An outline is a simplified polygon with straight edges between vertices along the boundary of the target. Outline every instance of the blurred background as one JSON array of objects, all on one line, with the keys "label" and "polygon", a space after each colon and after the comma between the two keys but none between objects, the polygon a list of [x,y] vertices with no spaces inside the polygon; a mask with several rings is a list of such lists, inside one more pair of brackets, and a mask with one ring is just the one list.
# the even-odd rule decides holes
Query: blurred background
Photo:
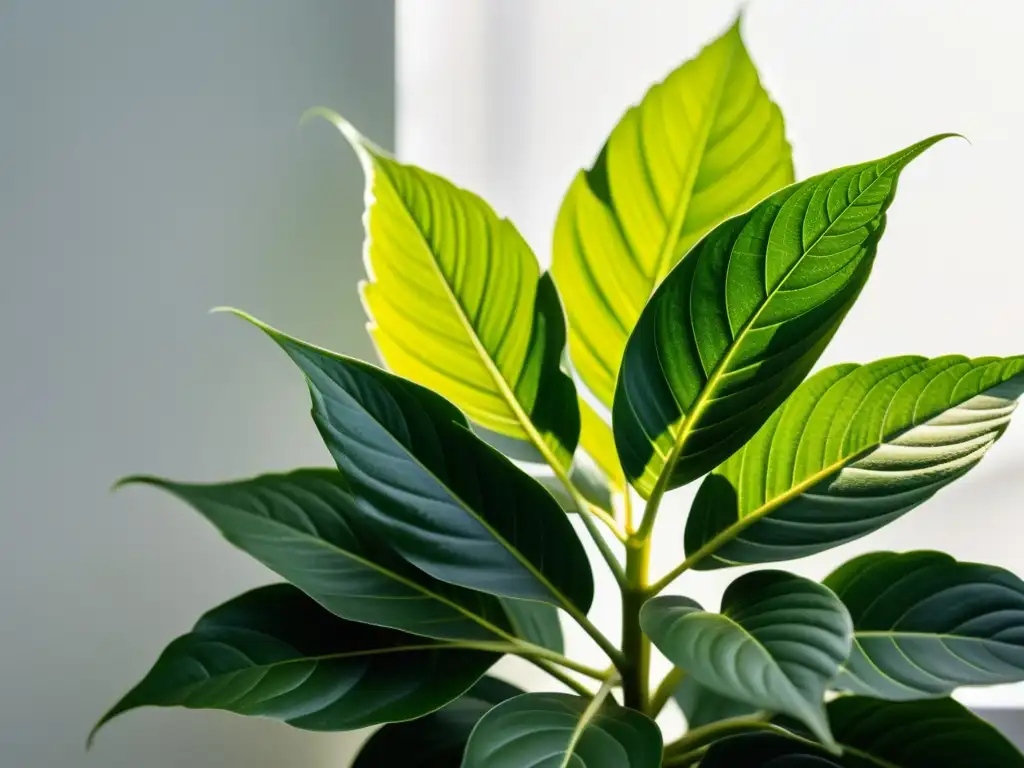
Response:
[{"label": "blurred background", "polygon": [[[0,768],[197,768],[297,766],[342,768],[364,734],[312,734],[220,713],[151,710],[125,715],[84,752],[85,735],[98,716],[146,671],[163,647],[208,608],[272,576],[224,544],[208,523],[161,495],[134,489],[110,496],[111,481],[135,471],[206,481],[329,462],[307,414],[309,396],[284,357],[238,320],[206,314],[212,305],[235,304],[300,337],[360,357],[373,358],[354,284],[360,276],[362,175],[349,150],[326,123],[297,126],[302,111],[320,103],[337,109],[379,143],[482,194],[516,222],[546,264],[555,212],[575,169],[588,164],[626,106],[730,23],[738,3],[679,0],[176,0],[0,0],[0,354]],[[769,91],[784,110],[799,177],[884,154],[938,131],[959,131],[972,142],[944,142],[906,172],[871,282],[826,355],[823,364],[903,353],[1013,354],[1024,351],[1019,321],[1020,249],[1016,236],[1024,165],[1024,104],[1019,97],[1021,8],[999,0],[853,1],[759,0],[748,4],[744,35]],[[976,471],[917,511],[871,537],[795,565],[815,577],[866,549],[936,548],[1024,573],[1020,513],[1024,428],[1018,423]],[[1008,686],[960,696],[1018,737],[1023,729],[1024,686]],[[678,561],[688,489],[666,504],[655,569]],[[690,576],[676,587],[712,606],[729,574]],[[594,620],[614,632],[615,617],[599,601]],[[511,664],[504,675],[539,683]]]}]

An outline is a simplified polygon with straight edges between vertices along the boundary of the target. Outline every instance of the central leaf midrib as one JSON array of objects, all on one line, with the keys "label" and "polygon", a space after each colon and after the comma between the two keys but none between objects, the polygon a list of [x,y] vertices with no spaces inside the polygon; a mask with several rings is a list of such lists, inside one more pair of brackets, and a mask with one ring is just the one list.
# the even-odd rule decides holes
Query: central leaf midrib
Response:
[{"label": "central leaf midrib", "polygon": [[571,733],[559,768],[569,768],[570,762],[575,754],[576,748],[585,731],[598,713],[610,691],[610,687],[604,685],[590,701],[581,715],[576,725]]},{"label": "central leaf midrib", "polygon": [[[514,638],[481,616],[437,593],[433,592],[385,567],[341,547],[328,540],[272,518],[255,515],[243,511],[241,514],[253,517],[283,529],[318,546],[336,553],[344,558],[352,560],[431,599],[436,600],[464,616],[489,631],[514,643]],[[381,599],[380,596],[368,595],[363,599]],[[376,625],[391,628],[395,628],[390,625]],[[158,486],[163,484],[158,482]]]},{"label": "central leaf midrib", "polygon": [[[439,262],[436,254],[418,221],[408,208],[403,197],[399,194],[391,177],[385,170],[385,175],[402,204],[402,209],[421,238],[421,243],[429,258],[427,259],[451,304],[456,315],[485,368],[490,375],[504,400],[527,436],[548,463],[565,471],[566,469],[554,455],[534,426],[532,421],[519,402],[508,382],[480,338],[461,301],[455,292]],[[528,358],[532,347],[528,343],[526,352]],[[531,322],[531,341],[533,326]]]},{"label": "central leaf midrib", "polygon": [[732,42],[726,66],[720,71],[715,83],[711,103],[700,126],[699,137],[694,155],[696,159],[687,169],[687,174],[681,189],[681,195],[672,213],[668,228],[658,253],[653,279],[649,291],[649,297],[671,270],[670,262],[679,236],[686,221],[695,186],[712,128],[717,117],[725,90],[725,85],[731,73],[739,48],[739,35],[731,38]]}]

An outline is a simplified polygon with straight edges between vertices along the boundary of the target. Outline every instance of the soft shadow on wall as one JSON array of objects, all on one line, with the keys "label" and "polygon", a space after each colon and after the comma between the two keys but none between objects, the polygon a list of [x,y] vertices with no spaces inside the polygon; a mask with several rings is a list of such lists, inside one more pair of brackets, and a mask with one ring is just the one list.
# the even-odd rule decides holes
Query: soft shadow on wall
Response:
[{"label": "soft shadow on wall", "polygon": [[161,3],[132,0],[5,0],[0,8],[0,247],[4,268],[0,286],[0,426],[0,649],[0,767],[181,768],[343,767],[357,735],[303,733],[273,722],[209,712],[150,710],[126,716],[101,734],[91,752],[84,753],[86,733],[103,711],[145,672],[170,639],[190,628],[201,613],[250,587],[279,580],[221,542],[213,528],[180,504],[140,489],[108,494],[113,479],[139,470],[204,481],[329,462],[308,415],[308,394],[283,355],[240,321],[206,314],[216,304],[237,304],[303,337],[361,357],[372,357],[354,285],[360,273],[362,177],[357,163],[329,125],[298,126],[304,109],[322,103],[341,109],[385,146],[393,137],[394,9],[387,0],[181,0]]}]

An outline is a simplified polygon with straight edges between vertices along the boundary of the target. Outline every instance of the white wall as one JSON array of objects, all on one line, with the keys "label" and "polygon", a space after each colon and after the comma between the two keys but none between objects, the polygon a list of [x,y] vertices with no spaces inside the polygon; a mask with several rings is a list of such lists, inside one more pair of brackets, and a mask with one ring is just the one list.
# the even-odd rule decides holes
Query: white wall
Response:
[{"label": "white wall", "polygon": [[[1011,354],[1024,352],[1019,315],[1024,256],[1015,236],[1024,195],[1019,179],[1024,171],[1024,102],[1019,97],[1023,56],[1019,35],[1024,13],[1019,3],[973,0],[822,2],[818,0],[760,0],[747,5],[745,35],[766,84],[785,112],[799,177],[883,155],[933,133],[958,130],[972,142],[946,141],[906,171],[870,283],[821,363],[868,360],[892,354]],[[729,23],[738,4],[680,0],[491,0],[486,4],[471,0],[398,1],[398,148],[402,157],[434,169],[480,192],[518,225],[546,263],[557,205],[576,169],[589,164],[612,125],[627,105]],[[857,553],[871,549],[940,548],[964,558],[1004,565],[1024,575],[1019,495],[1024,491],[1024,425],[1017,424],[973,474],[902,520],[864,540],[799,563],[794,569],[818,577]],[[681,558],[681,529],[691,492],[684,488],[665,507],[656,556],[659,571]],[[715,607],[720,590],[736,572],[687,576],[676,587]],[[965,693],[965,700],[988,704],[1024,704],[1024,686]],[[613,601],[598,602],[598,620],[609,629],[615,625]]]},{"label": "white wall", "polygon": [[148,710],[127,714],[101,732],[91,753],[84,753],[86,733],[103,711],[142,676],[165,645],[207,609],[254,585],[278,580],[221,540],[212,527],[179,503],[139,488],[109,495],[111,481],[133,471],[210,481],[329,460],[308,417],[308,393],[293,367],[259,334],[227,316],[208,316],[208,308],[225,302],[242,306],[285,329],[355,355],[371,356],[354,287],[360,265],[362,172],[335,131],[325,123],[300,129],[297,120],[306,107],[325,103],[343,111],[386,146],[393,133],[393,7],[382,0],[177,0],[171,3],[130,0],[5,0],[0,9],[0,490],[0,768],[228,768],[343,768],[357,735],[307,734],[273,722],[211,712]]}]

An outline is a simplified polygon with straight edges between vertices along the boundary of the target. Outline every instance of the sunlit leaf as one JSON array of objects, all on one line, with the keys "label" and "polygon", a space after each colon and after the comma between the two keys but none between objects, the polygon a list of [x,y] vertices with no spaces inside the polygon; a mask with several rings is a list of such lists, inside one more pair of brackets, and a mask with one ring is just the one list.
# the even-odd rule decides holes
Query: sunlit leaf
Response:
[{"label": "sunlit leaf", "polygon": [[576,370],[596,397],[610,408],[622,354],[629,335],[654,288],[709,229],[794,180],[791,151],[785,137],[781,113],[765,92],[742,40],[738,23],[648,91],[639,105],[628,110],[605,143],[592,169],[577,174],[562,205],[555,231],[552,269],[568,313],[570,328],[570,352]]},{"label": "sunlit leaf", "polygon": [[751,441],[703,482],[688,518],[685,540],[687,555],[708,551],[695,567],[706,569],[733,565],[787,560],[812,554],[865,535],[906,513],[976,465],[1006,428],[1024,386],[1024,357],[975,359],[953,356],[930,359],[907,356],[883,359],[866,365],[837,365],[815,374],[769,419]]}]

